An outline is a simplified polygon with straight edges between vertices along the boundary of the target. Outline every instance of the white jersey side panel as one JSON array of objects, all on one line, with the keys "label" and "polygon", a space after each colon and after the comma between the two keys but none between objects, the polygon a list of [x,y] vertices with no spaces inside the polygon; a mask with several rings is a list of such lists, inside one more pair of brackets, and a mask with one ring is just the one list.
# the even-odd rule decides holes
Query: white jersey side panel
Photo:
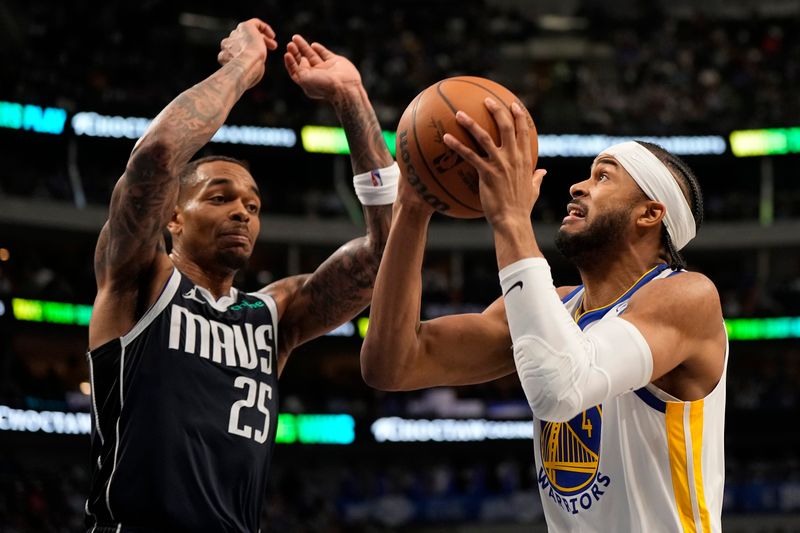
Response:
[{"label": "white jersey side panel", "polygon": [[[724,425],[727,348],[721,381],[705,399],[689,402],[679,401],[651,384],[642,389],[621,395],[583,413],[568,422],[554,423],[534,419],[534,444],[540,494],[550,532],[692,532],[717,533],[721,531],[721,513],[724,479]],[[668,268],[649,272],[620,299],[578,324],[586,331],[603,318],[621,315],[627,305],[627,299],[646,282],[673,274]],[[564,303],[573,314],[580,304],[582,290],[577,290]]]}]

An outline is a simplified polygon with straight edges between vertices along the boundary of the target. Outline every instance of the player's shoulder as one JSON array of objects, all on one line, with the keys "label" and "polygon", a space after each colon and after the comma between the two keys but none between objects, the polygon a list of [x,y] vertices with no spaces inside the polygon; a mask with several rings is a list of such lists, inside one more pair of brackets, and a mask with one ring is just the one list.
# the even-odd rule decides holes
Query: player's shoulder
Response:
[{"label": "player's shoulder", "polygon": [[561,286],[556,288],[556,292],[559,298],[563,300],[567,296],[581,286]]},{"label": "player's shoulder", "polygon": [[645,285],[632,296],[630,301],[631,307],[641,307],[645,305],[661,312],[675,311],[686,317],[698,316],[721,315],[721,306],[718,290],[712,281],[702,273],[690,271],[676,271],[669,276],[653,280]]}]

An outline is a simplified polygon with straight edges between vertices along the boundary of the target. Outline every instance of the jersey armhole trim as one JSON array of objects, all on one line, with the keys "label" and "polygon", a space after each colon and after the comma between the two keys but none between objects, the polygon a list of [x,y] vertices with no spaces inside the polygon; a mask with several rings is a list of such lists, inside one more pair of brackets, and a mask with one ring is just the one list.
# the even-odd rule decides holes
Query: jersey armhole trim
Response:
[{"label": "jersey armhole trim", "polygon": [[278,323],[277,304],[272,296],[264,293],[252,292],[254,293],[246,293],[249,295],[257,298],[263,301],[267,306],[270,312],[272,322],[273,330],[277,344],[278,328]]},{"label": "jersey armhole trim", "polygon": [[119,338],[123,348],[129,344],[145,330],[160,313],[164,310],[175,294],[180,284],[181,275],[177,269],[173,267],[173,271],[170,277],[157,300],[128,333]]}]

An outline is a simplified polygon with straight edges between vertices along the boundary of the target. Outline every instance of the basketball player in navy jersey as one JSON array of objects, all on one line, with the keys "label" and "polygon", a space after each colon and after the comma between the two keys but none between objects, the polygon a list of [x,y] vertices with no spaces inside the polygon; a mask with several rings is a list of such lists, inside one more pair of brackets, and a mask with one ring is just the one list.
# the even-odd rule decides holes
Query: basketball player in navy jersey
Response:
[{"label": "basketball player in navy jersey", "polygon": [[482,156],[446,133],[443,143],[479,172],[481,202],[494,236],[502,295],[482,313],[447,316],[420,323],[421,268],[431,207],[402,179],[389,238],[375,286],[368,333],[361,351],[362,371],[368,384],[384,390],[409,390],[436,386],[480,383],[516,372],[533,413],[538,483],[549,531],[623,531],[628,532],[719,531],[724,479],[723,447],[727,342],[718,294],[713,284],[702,274],[684,271],[680,250],[693,238],[702,218],[702,197],[695,177],[683,161],[660,147],[642,142],[624,142],[602,151],[592,163],[590,176],[570,187],[571,200],[556,240],[559,250],[577,266],[583,283],[580,287],[554,287],[548,266],[537,244],[530,218],[545,171],[532,169],[529,134],[524,111],[517,103],[510,110],[487,98],[486,104],[500,131],[499,145],[469,116],[459,111],[457,118],[482,148]]},{"label": "basketball player in navy jersey", "polygon": [[[344,58],[294,35],[283,59],[291,78],[312,98],[327,100],[337,111],[351,146],[356,191],[365,207],[367,235],[343,245],[313,273],[280,280],[250,295],[231,287],[236,272],[246,264],[259,233],[260,192],[244,163],[225,157],[204,158],[187,165],[191,157],[213,137],[238,99],[264,76],[267,54],[278,47],[274,31],[259,19],[241,23],[221,44],[220,70],[178,96],[156,118],[136,145],[111,198],[109,217],[99,237],[94,261],[98,290],[89,331],[89,360],[93,390],[92,486],[85,510],[90,531],[258,532],[278,413],[278,378],[292,349],[350,319],[368,304],[388,230],[398,171],[393,163],[356,68]],[[161,235],[167,227],[174,246],[168,256]]]}]

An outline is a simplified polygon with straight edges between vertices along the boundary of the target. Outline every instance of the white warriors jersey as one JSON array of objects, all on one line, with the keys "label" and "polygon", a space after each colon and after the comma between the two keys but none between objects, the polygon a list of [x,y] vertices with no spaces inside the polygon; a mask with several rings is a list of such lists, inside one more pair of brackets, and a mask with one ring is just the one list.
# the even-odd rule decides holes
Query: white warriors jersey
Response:
[{"label": "white warriors jersey", "polygon": [[[725,367],[720,381],[711,393],[702,399],[688,402],[679,400],[650,384],[641,389],[617,396],[562,423],[534,419],[534,442],[539,488],[549,532],[574,532],[630,533],[635,532],[720,532],[724,477],[724,423],[727,352],[726,342]],[[631,295],[650,280],[681,274],[661,264],[642,276],[625,294],[607,306],[578,315],[584,289],[580,286],[562,300],[584,332],[603,318],[622,315]]]}]

